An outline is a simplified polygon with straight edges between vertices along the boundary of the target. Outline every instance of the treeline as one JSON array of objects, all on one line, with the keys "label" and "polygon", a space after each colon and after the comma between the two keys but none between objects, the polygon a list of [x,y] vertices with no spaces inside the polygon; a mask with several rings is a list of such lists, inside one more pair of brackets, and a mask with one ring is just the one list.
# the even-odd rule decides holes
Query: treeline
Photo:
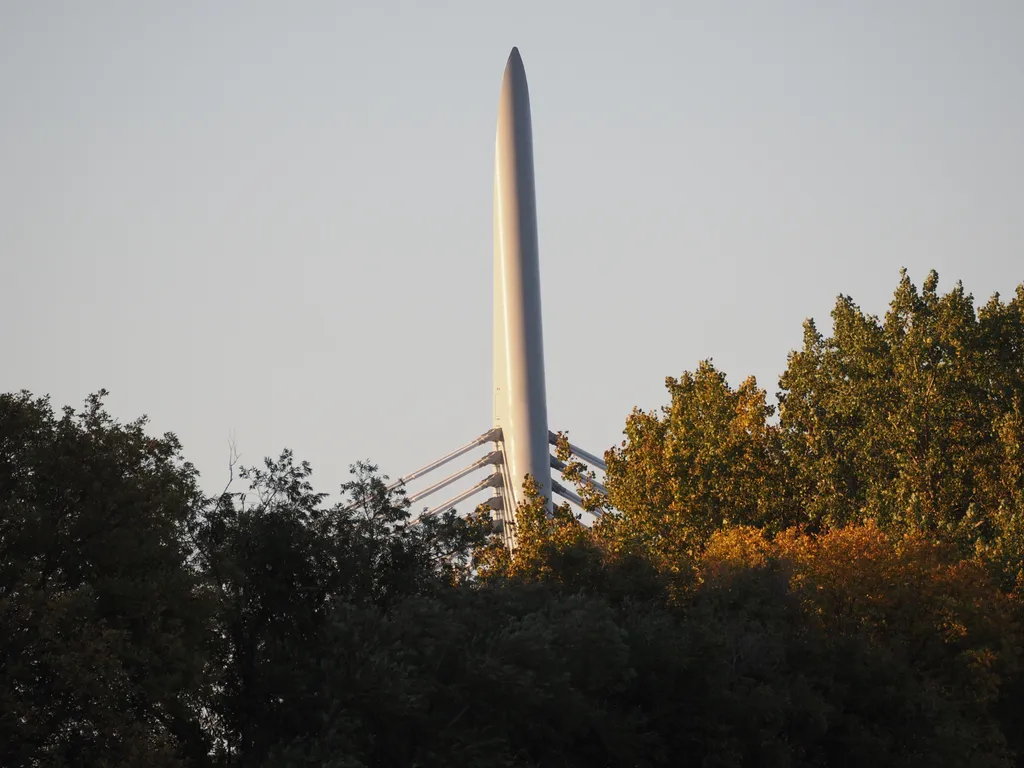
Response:
[{"label": "treeline", "polygon": [[[483,510],[410,524],[409,504],[369,464],[357,464],[336,505],[313,489],[310,467],[289,454],[239,472],[252,493],[205,496],[174,435],[150,436],[143,421],[119,424],[104,411],[101,394],[60,413],[29,393],[0,395],[0,766],[862,766],[1024,766],[1024,572],[1024,285],[1008,303],[996,297],[978,309],[960,287],[940,296],[934,272],[918,291],[904,274],[885,318],[866,316],[848,297],[839,297],[829,338],[807,323],[803,348],[789,357],[776,414],[752,378],[734,389],[709,362],[667,383],[671,402],[660,412],[629,415],[622,445],[607,452],[610,506],[591,528],[563,505],[550,516],[534,494],[518,512],[520,547],[513,557],[502,549]],[[570,462],[566,475],[597,512],[604,502],[588,484],[587,468]]]}]

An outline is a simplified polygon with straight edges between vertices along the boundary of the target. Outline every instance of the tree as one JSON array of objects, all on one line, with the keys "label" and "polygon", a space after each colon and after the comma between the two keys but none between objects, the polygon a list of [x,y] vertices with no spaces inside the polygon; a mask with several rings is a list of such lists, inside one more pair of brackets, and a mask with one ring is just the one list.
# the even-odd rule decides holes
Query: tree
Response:
[{"label": "tree", "polygon": [[610,509],[562,438],[557,453],[588,507],[605,514],[589,528],[567,504],[550,508],[529,480],[516,515],[518,550],[506,552],[483,507],[462,520],[452,511],[413,523],[406,495],[366,462],[357,463],[337,505],[313,489],[311,467],[288,452],[240,473],[249,491],[204,498],[174,436],[147,437],[144,420],[121,426],[102,411],[102,393],[61,416],[27,393],[0,396],[0,763],[15,766],[440,766],[749,765],[1008,766],[1024,752],[1018,726],[1024,701],[1020,631],[1024,623],[1024,285],[1008,303],[995,297],[978,310],[959,286],[940,296],[934,272],[919,292],[904,274],[884,320],[864,314],[847,296],[837,301],[831,338],[809,323],[781,381],[779,420],[752,378],[733,388],[709,361],[667,383],[670,401],[660,412],[631,414],[622,445],[606,453]]},{"label": "tree", "polygon": [[792,502],[787,491],[787,469],[777,428],[767,422],[774,411],[752,377],[733,390],[722,373],[706,360],[693,372],[665,380],[671,399],[660,415],[635,410],[627,420],[623,445],[606,453],[609,501],[619,514],[606,515],[598,528],[625,547],[650,554],[667,570],[685,570],[714,531],[725,525],[748,524],[780,529],[793,520]]},{"label": "tree", "polygon": [[243,468],[241,475],[258,501],[246,505],[244,494],[223,494],[205,516],[198,535],[199,561],[215,592],[217,602],[215,656],[219,692],[212,705],[217,714],[216,733],[223,759],[235,765],[261,765],[284,746],[318,731],[323,713],[320,686],[325,660],[332,657],[331,621],[356,607],[372,606],[383,610],[412,595],[427,595],[458,585],[469,577],[469,549],[490,533],[489,521],[475,517],[463,520],[450,513],[410,526],[409,505],[401,488],[389,489],[375,466],[362,462],[352,466],[353,480],[341,487],[345,501],[326,507],[324,494],[313,491],[309,463],[296,463],[287,449],[276,461],[267,458],[263,468]]},{"label": "tree", "polygon": [[188,537],[202,503],[194,469],[181,458],[179,442],[171,433],[156,439],[144,434],[145,419],[120,425],[103,410],[103,391],[89,398],[81,414],[68,407],[56,418],[47,398],[34,398],[27,393],[0,395],[0,758],[4,766],[137,765],[173,766],[208,749],[200,724],[206,660],[203,652],[208,613],[197,572],[188,564]]},{"label": "tree", "polygon": [[919,293],[904,271],[884,322],[861,311],[849,297],[840,297],[833,311],[833,336],[825,339],[810,321],[806,322],[803,349],[792,354],[780,384],[780,423],[784,447],[806,521],[816,529],[870,519],[897,536],[919,531],[956,545],[961,556],[982,555],[999,570],[1004,584],[1010,587],[1018,577],[1024,546],[1024,476],[1020,471],[1024,436],[1024,285],[1007,305],[996,296],[978,312],[959,284],[948,294],[938,295],[938,274],[931,272]]},{"label": "tree", "polygon": [[[847,526],[814,536],[791,529],[771,540],[754,528],[721,530],[712,539],[700,562],[701,579],[707,584],[731,584],[752,570],[776,572],[784,576],[789,594],[799,603],[806,629],[815,638],[815,654],[832,649],[837,655],[809,671],[832,699],[830,719],[842,714],[855,722],[833,724],[826,740],[851,738],[851,724],[859,730],[858,742],[868,735],[875,745],[885,743],[908,764],[1005,764],[1009,754],[999,725],[1001,688],[1020,674],[1020,629],[1013,601],[997,589],[981,563],[958,559],[950,547],[937,544],[917,535],[894,541],[872,524]],[[829,764],[855,747],[846,743],[829,747]]]}]

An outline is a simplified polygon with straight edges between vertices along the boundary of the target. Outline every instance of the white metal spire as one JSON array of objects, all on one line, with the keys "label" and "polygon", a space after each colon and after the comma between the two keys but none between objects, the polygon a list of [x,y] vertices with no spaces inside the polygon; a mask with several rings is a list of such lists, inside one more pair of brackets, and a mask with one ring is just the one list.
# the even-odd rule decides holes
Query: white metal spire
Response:
[{"label": "white metal spire", "polygon": [[[553,492],[581,507],[583,502],[575,492],[552,480],[551,468],[564,469],[564,464],[551,457],[548,444],[556,441],[548,426],[544,364],[539,259],[531,113],[525,70],[518,49],[513,48],[506,64],[500,92],[495,148],[494,212],[493,337],[493,428],[460,448],[399,479],[392,487],[403,486],[492,441],[495,450],[407,498],[413,504],[486,468],[493,469],[489,476],[416,517],[417,521],[445,511],[490,487],[498,493],[487,504],[495,513],[504,542],[512,550],[516,545],[515,513],[527,474],[532,476],[550,508]],[[570,444],[571,453],[604,471],[605,463],[598,457]],[[590,480],[590,486],[606,496],[603,484]],[[590,512],[600,516],[601,509]]]},{"label": "white metal spire", "polygon": [[[532,474],[542,495],[550,502],[552,490],[548,448],[548,430],[541,307],[541,299],[531,111],[525,70],[518,49],[513,48],[506,64],[500,92],[495,150],[494,207],[494,314],[493,365],[494,387],[493,424],[502,430],[509,482],[514,499],[521,494],[524,478]],[[505,504],[505,510],[514,510],[515,502]]]}]

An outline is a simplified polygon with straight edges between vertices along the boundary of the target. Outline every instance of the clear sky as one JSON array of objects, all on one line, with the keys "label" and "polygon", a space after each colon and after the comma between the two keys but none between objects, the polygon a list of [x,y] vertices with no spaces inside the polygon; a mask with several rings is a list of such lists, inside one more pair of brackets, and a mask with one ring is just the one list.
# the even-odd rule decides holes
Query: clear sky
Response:
[{"label": "clear sky", "polygon": [[828,2],[405,2],[177,2],[8,0],[0,12],[0,392],[26,388],[68,405],[105,386],[111,410],[124,420],[147,412],[155,431],[175,430],[212,491],[226,480],[227,442],[233,433],[245,464],[288,446],[313,463],[322,490],[334,490],[352,461],[367,456],[397,477],[490,427],[492,183],[495,120],[501,74],[511,46],[520,47],[530,81],[534,124],[550,424],[593,452],[617,443],[631,407],[655,408],[667,401],[662,382],[711,356],[735,384],[752,373],[771,394],[809,315],[826,327],[836,294],[848,293],[868,311],[882,313],[905,265],[917,284],[935,267],[944,289],[960,278],[979,301],[1024,281],[1024,4],[1021,0]]}]

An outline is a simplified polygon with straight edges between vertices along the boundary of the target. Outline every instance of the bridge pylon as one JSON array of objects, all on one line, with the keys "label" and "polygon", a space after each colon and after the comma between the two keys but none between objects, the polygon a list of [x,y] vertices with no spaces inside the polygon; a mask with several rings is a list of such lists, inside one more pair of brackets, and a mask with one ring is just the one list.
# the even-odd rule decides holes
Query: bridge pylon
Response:
[{"label": "bridge pylon", "polygon": [[[492,429],[451,453],[400,479],[395,486],[420,478],[435,469],[490,442],[494,449],[463,469],[408,497],[413,503],[484,468],[492,469],[487,477],[431,509],[424,510],[417,519],[444,511],[488,489],[493,491],[488,501],[508,548],[516,547],[515,515],[527,475],[531,475],[550,508],[555,493],[580,506],[580,497],[552,479],[551,470],[565,467],[549,453],[556,436],[549,431],[545,379],[536,196],[531,109],[525,69],[518,48],[511,49],[501,83],[495,144],[494,189],[493,307],[493,400]],[[574,456],[603,471],[606,467],[603,460],[570,444]],[[603,493],[601,483],[592,484]]]}]

